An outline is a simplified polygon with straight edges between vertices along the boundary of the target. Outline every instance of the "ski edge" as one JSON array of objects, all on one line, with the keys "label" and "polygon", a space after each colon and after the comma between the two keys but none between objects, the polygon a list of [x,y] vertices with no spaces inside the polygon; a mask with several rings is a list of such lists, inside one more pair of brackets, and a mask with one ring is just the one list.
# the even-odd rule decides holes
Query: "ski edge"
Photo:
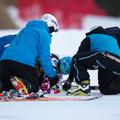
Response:
[{"label": "ski edge", "polygon": [[26,102],[30,101],[28,102],[32,101],[30,102],[35,101],[87,101],[97,99],[102,97],[102,95],[98,95],[94,96],[61,96],[63,97],[59,96],[49,96],[38,98],[29,98],[31,99],[25,98],[17,98],[7,99],[3,100],[5,99],[1,100],[0,101],[1,102],[22,102],[22,101]]}]

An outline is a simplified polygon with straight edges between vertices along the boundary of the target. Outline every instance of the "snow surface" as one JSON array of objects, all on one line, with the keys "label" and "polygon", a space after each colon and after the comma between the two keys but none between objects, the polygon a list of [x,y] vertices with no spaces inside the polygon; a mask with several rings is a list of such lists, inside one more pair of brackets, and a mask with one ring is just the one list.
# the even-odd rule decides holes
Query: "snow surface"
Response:
[{"label": "snow surface", "polygon": [[[37,102],[38,101],[32,102],[1,102],[0,105],[0,120],[49,120],[97,120],[120,120],[120,95],[115,95],[113,96],[104,96],[98,99],[89,101],[64,101],[66,102],[61,101],[43,102],[45,101]],[[54,33],[53,40],[51,46],[51,50],[52,52],[57,54],[61,57],[66,56],[72,56],[77,50],[79,46],[81,41],[84,37],[86,30],[61,30],[61,31],[55,34]],[[91,84],[93,85],[97,85],[97,71],[89,71],[91,76]],[[8,35],[9,34],[15,34],[20,30],[9,30],[7,31],[0,31],[0,36]]]}]

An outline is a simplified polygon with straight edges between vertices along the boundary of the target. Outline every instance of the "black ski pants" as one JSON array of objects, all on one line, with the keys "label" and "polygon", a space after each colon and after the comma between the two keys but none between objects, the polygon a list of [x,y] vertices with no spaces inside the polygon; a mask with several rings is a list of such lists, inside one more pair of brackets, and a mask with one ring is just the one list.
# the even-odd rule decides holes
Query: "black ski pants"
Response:
[{"label": "black ski pants", "polygon": [[0,76],[1,86],[3,91],[8,91],[13,88],[13,86],[10,80],[11,77],[14,76],[20,77],[23,81],[22,81],[26,86],[27,87],[29,92],[37,92],[39,88],[41,80],[40,82],[39,78],[38,73],[37,73],[35,68],[28,65],[27,65],[17,62],[10,60],[4,60],[0,62]]},{"label": "black ski pants", "polygon": [[76,83],[78,83],[78,84],[84,80],[90,80],[90,75],[89,77],[88,69],[91,70],[98,70],[98,80],[99,86],[101,93],[106,94],[115,94],[120,93],[120,58],[117,56],[113,54],[105,52],[102,53],[98,52],[94,53],[88,52],[82,52],[77,54],[73,57],[72,64],[69,76],[69,79],[71,79],[75,78]]}]

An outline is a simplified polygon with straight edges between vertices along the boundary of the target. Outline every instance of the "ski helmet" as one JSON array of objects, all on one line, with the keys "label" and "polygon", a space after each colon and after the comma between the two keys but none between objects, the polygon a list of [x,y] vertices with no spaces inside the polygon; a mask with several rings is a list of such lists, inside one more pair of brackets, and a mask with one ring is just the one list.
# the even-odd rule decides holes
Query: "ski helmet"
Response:
[{"label": "ski helmet", "polygon": [[60,70],[61,74],[67,75],[68,74],[69,74],[72,60],[72,57],[68,56],[61,58],[60,61]]},{"label": "ski helmet", "polygon": [[41,18],[42,21],[46,22],[46,23],[49,28],[49,32],[51,32],[49,33],[56,32],[59,30],[59,25],[57,20],[56,17],[50,14],[44,14]]}]

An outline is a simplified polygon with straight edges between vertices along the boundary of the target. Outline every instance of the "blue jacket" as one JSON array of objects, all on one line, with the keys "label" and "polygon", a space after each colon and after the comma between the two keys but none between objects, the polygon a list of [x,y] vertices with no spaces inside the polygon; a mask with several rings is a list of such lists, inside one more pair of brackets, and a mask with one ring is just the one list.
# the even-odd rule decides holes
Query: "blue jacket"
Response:
[{"label": "blue jacket", "polygon": [[4,51],[10,44],[12,42],[16,35],[6,35],[8,36],[1,37],[0,40],[0,59]]},{"label": "blue jacket", "polygon": [[29,22],[28,23],[25,28],[22,29],[11,43],[11,45],[6,49],[1,58],[1,60],[11,60],[19,62],[30,66],[35,67],[36,60],[39,59],[40,61],[41,66],[45,73],[48,77],[55,77],[56,75],[56,71],[55,71],[51,62],[50,55],[50,49],[51,37],[49,33],[49,30],[45,22],[41,21],[34,20]]}]

